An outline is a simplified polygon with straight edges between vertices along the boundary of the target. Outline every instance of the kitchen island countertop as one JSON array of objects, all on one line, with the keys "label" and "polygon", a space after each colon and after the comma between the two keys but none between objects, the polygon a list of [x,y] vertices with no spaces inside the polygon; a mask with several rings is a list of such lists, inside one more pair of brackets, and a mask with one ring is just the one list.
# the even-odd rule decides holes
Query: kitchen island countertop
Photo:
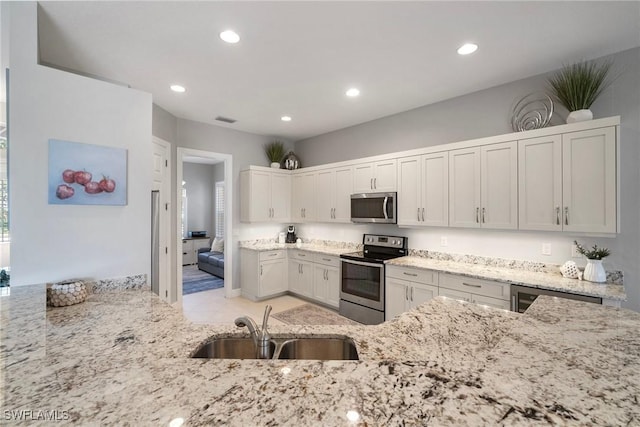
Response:
[{"label": "kitchen island countertop", "polygon": [[627,425],[640,423],[640,409],[636,399],[640,392],[640,314],[627,310],[541,296],[524,315],[439,297],[378,326],[272,326],[272,335],[303,336],[311,334],[352,336],[356,344],[361,361],[282,361],[189,359],[188,355],[211,336],[242,335],[233,325],[190,325],[179,312],[144,288],[92,294],[85,303],[63,308],[45,308],[45,285],[10,288],[10,295],[0,298],[3,421],[11,426],[18,411],[60,411],[62,422],[100,425],[168,425],[173,419],[184,418],[184,425],[337,425]]}]

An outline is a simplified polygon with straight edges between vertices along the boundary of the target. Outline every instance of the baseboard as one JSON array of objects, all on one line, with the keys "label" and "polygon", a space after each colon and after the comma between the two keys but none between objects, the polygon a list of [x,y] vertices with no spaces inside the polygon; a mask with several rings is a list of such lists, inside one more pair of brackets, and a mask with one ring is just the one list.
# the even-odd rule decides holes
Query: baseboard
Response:
[{"label": "baseboard", "polygon": [[229,297],[232,298],[233,298],[241,296],[241,289],[231,289],[229,292]]}]

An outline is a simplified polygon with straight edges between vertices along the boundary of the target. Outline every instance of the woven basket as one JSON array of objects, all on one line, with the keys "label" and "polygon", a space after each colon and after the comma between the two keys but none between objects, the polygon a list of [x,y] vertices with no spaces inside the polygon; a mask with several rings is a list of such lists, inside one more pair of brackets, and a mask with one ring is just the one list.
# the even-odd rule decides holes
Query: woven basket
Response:
[{"label": "woven basket", "polygon": [[80,280],[69,280],[62,282],[47,284],[47,305],[55,307],[59,307],[68,306],[81,303],[85,301],[88,293],[85,283]]}]

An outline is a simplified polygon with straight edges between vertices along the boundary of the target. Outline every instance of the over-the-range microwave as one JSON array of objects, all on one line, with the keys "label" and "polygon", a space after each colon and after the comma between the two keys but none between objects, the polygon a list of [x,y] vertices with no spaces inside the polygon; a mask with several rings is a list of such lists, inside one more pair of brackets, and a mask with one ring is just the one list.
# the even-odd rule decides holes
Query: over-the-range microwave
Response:
[{"label": "over-the-range microwave", "polygon": [[397,224],[397,192],[386,192],[384,193],[359,193],[351,195],[351,221],[355,223],[384,223]]}]

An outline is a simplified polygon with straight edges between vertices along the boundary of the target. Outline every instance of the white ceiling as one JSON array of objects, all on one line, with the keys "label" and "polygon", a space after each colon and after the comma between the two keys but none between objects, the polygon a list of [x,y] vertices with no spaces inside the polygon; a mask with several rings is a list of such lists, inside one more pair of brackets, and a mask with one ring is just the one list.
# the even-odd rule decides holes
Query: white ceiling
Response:
[{"label": "white ceiling", "polygon": [[[582,59],[591,59],[640,45],[640,2],[372,2],[41,2],[40,33],[41,61],[122,82],[153,94],[154,102],[175,116],[240,130],[298,140],[559,68],[563,64]],[[217,38],[220,31],[231,28],[240,33],[241,41],[233,46]],[[469,40],[481,46],[475,54],[462,57],[455,50]],[[352,85],[361,89],[361,96],[352,100],[343,94]],[[179,95],[168,89],[174,82],[184,85],[188,92]],[[238,119],[233,126],[214,121],[217,115]],[[289,114],[294,120],[285,124],[279,118]]]}]

